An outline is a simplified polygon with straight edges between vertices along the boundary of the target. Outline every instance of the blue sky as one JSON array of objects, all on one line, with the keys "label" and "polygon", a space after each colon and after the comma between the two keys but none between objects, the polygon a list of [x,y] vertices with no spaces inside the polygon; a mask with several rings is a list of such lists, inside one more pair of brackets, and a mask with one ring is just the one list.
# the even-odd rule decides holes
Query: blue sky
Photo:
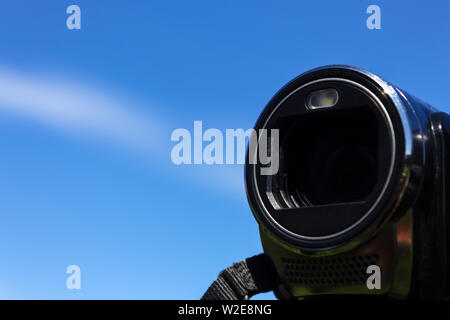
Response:
[{"label": "blue sky", "polygon": [[[39,299],[198,299],[221,270],[232,263],[261,252],[257,226],[246,202],[242,167],[238,165],[175,166],[170,159],[170,133],[177,128],[193,129],[193,120],[202,120],[204,128],[250,128],[269,99],[283,84],[304,71],[327,64],[351,64],[368,69],[440,109],[449,112],[450,29],[448,1],[241,1],[15,1],[2,1],[0,8],[0,175],[0,298]],[[82,274],[82,290],[66,289],[66,266],[79,264]],[[72,4],[80,5],[82,30],[66,29],[66,7]],[[368,30],[366,9],[371,3],[381,7],[381,30]]]}]

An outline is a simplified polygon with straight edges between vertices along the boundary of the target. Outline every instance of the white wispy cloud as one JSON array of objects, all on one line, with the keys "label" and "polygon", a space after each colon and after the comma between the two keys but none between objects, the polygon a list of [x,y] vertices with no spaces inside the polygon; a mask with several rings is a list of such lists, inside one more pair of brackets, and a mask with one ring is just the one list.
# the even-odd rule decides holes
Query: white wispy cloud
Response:
[{"label": "white wispy cloud", "polygon": [[[100,89],[98,85],[75,82],[62,77],[48,77],[41,74],[25,74],[0,67],[0,112],[4,112],[34,120],[44,125],[53,127],[59,131],[83,135],[89,138],[102,139],[144,156],[150,165],[164,166],[168,172],[173,165],[170,161],[170,125],[160,117],[150,113],[151,108],[142,108],[115,93],[110,90]],[[243,195],[243,177],[241,168],[221,166],[212,171],[199,168],[191,168],[181,171],[176,169],[176,175],[180,175],[195,182],[201,182],[209,188],[213,182],[215,189]]]},{"label": "white wispy cloud", "polygon": [[24,75],[0,68],[0,110],[32,118],[36,120],[68,131],[99,136],[135,148],[149,151],[159,146],[164,138],[158,135],[161,129],[157,119],[152,118],[148,115],[137,112],[135,107],[109,92],[105,92],[61,79]]}]

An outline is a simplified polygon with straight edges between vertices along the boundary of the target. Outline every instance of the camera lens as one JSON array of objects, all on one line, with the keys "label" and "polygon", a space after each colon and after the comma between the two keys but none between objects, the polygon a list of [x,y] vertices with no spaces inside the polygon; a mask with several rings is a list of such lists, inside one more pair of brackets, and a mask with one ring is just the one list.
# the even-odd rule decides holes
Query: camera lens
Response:
[{"label": "camera lens", "polygon": [[412,163],[419,168],[423,165],[423,142],[416,133],[420,131],[416,115],[411,112],[402,92],[367,71],[347,66],[329,66],[310,71],[291,81],[272,98],[254,126],[259,135],[258,144],[263,142],[274,158],[274,144],[268,136],[280,138],[276,144],[278,153],[277,171],[266,174],[267,170],[262,170],[273,163],[257,162],[256,149],[249,149],[245,175],[249,204],[262,229],[270,233],[277,238],[306,252],[314,252],[324,250],[338,251],[345,247],[355,245],[357,239],[366,239],[393,217],[393,212],[402,204],[413,199],[415,187],[421,180]]},{"label": "camera lens", "polygon": [[364,201],[370,194],[374,188],[377,181],[378,164],[377,145],[377,119],[368,107],[354,109],[334,111],[289,120],[289,129],[284,132],[284,139],[281,144],[284,156],[285,170],[283,177],[286,181],[287,187],[286,193],[298,204],[317,205]]},{"label": "camera lens", "polygon": [[376,172],[376,163],[375,159],[376,155],[365,146],[349,144],[340,147],[336,150],[330,152],[329,157],[322,166],[318,166],[316,170],[322,172],[317,183],[314,178],[307,181],[311,188],[318,189],[319,195],[325,195],[329,194],[329,197],[335,201],[340,201],[344,202],[364,200],[370,193],[376,181],[376,177],[373,172]]},{"label": "camera lens", "polygon": [[351,80],[336,78],[325,78],[310,81],[287,93],[280,93],[281,98],[277,104],[270,106],[260,119],[255,127],[259,129],[278,130],[279,142],[279,169],[274,175],[257,174],[263,165],[247,166],[247,183],[249,187],[249,198],[255,212],[273,231],[282,236],[294,237],[303,244],[318,246],[324,241],[336,241],[344,233],[350,238],[349,231],[356,232],[357,228],[362,228],[362,222],[369,225],[371,220],[376,218],[381,209],[380,200],[388,201],[389,196],[386,191],[394,165],[395,157],[395,135],[390,115],[381,101],[383,96],[379,97],[365,87]]}]

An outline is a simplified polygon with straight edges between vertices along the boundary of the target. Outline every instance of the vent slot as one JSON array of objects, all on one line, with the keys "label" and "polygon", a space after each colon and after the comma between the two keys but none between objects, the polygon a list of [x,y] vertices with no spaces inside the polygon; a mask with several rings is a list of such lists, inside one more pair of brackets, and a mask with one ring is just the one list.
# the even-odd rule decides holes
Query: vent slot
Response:
[{"label": "vent slot", "polygon": [[352,285],[365,284],[369,275],[366,272],[368,265],[378,265],[379,259],[378,254],[363,255],[344,257],[318,258],[282,258],[282,263],[284,267],[284,275],[287,282],[291,284],[306,286],[311,287],[336,285],[347,286]]}]

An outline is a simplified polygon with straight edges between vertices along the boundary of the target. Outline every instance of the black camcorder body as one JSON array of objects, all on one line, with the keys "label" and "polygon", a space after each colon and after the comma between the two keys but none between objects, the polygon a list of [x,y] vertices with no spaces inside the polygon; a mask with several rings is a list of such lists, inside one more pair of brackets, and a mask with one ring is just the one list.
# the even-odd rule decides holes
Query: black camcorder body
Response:
[{"label": "black camcorder body", "polygon": [[[269,135],[276,129],[279,140],[278,156],[279,164],[277,172],[264,176],[261,171],[266,165],[253,160],[258,156],[252,150],[248,150],[245,176],[249,204],[258,223],[264,252],[272,259],[282,283],[275,292],[279,299],[296,299],[306,297],[372,295],[401,298],[442,298],[450,295],[450,229],[450,218],[447,214],[450,163],[447,154],[450,149],[450,117],[367,71],[351,66],[332,65],[312,70],[297,77],[282,88],[265,107],[255,126],[256,133],[266,130]],[[378,272],[378,285],[370,286],[371,276]],[[271,144],[271,139],[262,141],[258,135],[258,143]]]}]

